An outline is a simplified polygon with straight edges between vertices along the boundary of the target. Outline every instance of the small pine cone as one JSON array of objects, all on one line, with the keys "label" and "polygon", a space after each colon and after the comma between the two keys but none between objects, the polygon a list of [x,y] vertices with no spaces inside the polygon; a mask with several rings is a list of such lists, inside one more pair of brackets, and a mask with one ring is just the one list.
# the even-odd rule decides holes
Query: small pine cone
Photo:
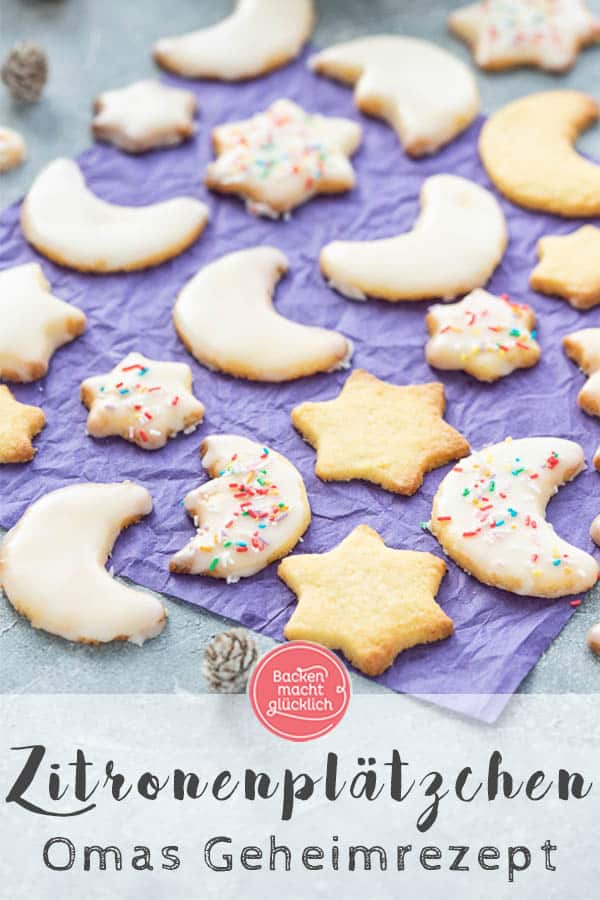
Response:
[{"label": "small pine cone", "polygon": [[14,99],[20,102],[32,103],[37,101],[40,97],[48,75],[48,60],[45,51],[38,45],[32,42],[25,41],[17,43],[12,49],[1,68],[1,77]]},{"label": "small pine cone", "polygon": [[252,669],[257,659],[258,653],[255,640],[249,632],[242,628],[234,628],[217,635],[211,640],[205,651],[202,668],[202,673],[212,691],[224,693],[242,693],[245,689]]}]

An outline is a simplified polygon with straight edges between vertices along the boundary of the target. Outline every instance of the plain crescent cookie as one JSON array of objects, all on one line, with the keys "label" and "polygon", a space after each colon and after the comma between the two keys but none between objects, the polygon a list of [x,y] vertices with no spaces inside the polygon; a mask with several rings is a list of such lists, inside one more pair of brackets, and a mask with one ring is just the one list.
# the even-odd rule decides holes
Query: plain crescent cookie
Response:
[{"label": "plain crescent cookie", "polygon": [[557,90],[528,95],[513,101],[488,118],[480,133],[479,148],[482,161],[493,183],[510,200],[525,207],[567,217],[600,216],[600,165],[589,161],[579,154],[574,145],[579,133],[598,120],[600,108],[596,100],[587,94],[571,90]]},{"label": "plain crescent cookie", "polygon": [[162,632],[166,619],[166,611],[151,592],[131,587],[113,578],[106,570],[105,563],[121,530],[152,512],[152,498],[146,489],[131,482],[111,484],[80,483],[45,494],[30,506],[18,522],[8,533],[0,546],[0,584],[13,607],[30,621],[33,626],[71,641],[96,644],[125,639],[139,645]]},{"label": "plain crescent cookie", "polygon": [[578,402],[581,408],[590,415],[600,416],[600,328],[587,328],[567,335],[563,340],[563,345],[567,355],[577,363],[588,379],[578,396]]},{"label": "plain crescent cookie", "polygon": [[18,166],[24,161],[27,151],[26,144],[22,136],[16,131],[10,128],[0,127],[0,172],[6,172]]},{"label": "plain crescent cookie", "polygon": [[406,152],[413,157],[434,153],[460,133],[473,121],[479,111],[480,101],[476,80],[468,66],[438,45],[415,38],[392,35],[374,35],[333,46],[312,57],[308,65],[315,71],[356,87],[354,96],[357,107],[367,114],[383,118],[395,129]]},{"label": "plain crescent cookie", "polygon": [[590,535],[593,541],[600,547],[600,515],[593,520],[590,530]]},{"label": "plain crescent cookie", "polygon": [[506,441],[486,448],[461,461],[443,480],[434,498],[430,528],[448,555],[462,568],[482,582],[518,594],[551,599],[585,591],[597,582],[599,565],[591,556],[560,538],[545,517],[547,503],[561,486],[575,478],[585,467],[584,451],[577,443],[558,438],[538,437]]},{"label": "plain crescent cookie", "polygon": [[32,439],[44,428],[46,421],[44,413],[39,407],[23,404],[16,401],[8,387],[0,384],[0,464],[19,464],[29,462],[34,456],[37,451],[32,444]]},{"label": "plain crescent cookie", "polygon": [[146,206],[133,207],[121,206],[101,200],[88,189],[77,163],[63,157],[47,165],[37,177],[26,197],[21,212],[21,226],[26,239],[41,253],[55,262],[80,271],[115,272],[148,268],[180,254],[195,241],[205,228],[209,213],[206,205],[190,197],[181,197]]},{"label": "plain crescent cookie", "polygon": [[389,238],[370,241],[336,241],[325,246],[320,255],[321,270],[333,288],[352,299],[362,299],[369,296],[391,301],[428,299],[438,297],[448,300],[486,284],[504,254],[508,238],[504,216],[498,203],[490,192],[473,182],[459,176],[442,174],[429,177],[423,184],[420,195],[421,212],[411,231]]},{"label": "plain crescent cookie", "polygon": [[352,343],[336,332],[299,324],[283,317],[273,309],[272,296],[277,283],[289,266],[283,253],[273,247],[263,246],[228,254],[202,269],[182,290],[175,305],[173,315],[176,329],[182,341],[197,360],[210,368],[252,380],[276,382],[294,379],[347,366],[352,350]]},{"label": "plain crescent cookie", "polygon": [[566,235],[549,235],[541,238],[537,246],[539,262],[532,272],[530,278],[531,287],[543,293],[563,297],[576,309],[588,309],[600,304],[600,228],[593,225],[586,225]]}]

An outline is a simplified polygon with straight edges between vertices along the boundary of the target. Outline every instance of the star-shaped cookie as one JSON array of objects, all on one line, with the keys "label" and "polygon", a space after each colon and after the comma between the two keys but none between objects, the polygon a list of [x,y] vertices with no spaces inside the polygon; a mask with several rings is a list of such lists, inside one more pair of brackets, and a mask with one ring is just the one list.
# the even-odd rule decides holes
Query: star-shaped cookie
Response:
[{"label": "star-shaped cookie", "polygon": [[357,478],[370,481],[398,494],[413,495],[422,484],[425,473],[469,454],[469,445],[464,437],[444,421],[445,399],[444,386],[440,383],[398,386],[380,380],[364,370],[355,370],[348,378],[339,396],[333,400],[322,402],[305,402],[292,410],[292,422],[302,435],[317,451],[316,473],[321,479],[345,481]]},{"label": "star-shaped cookie", "polygon": [[600,328],[587,328],[567,335],[563,340],[564,349],[568,356],[577,363],[582,371],[588,376],[588,380],[580,392],[578,398],[578,402],[581,408],[590,415],[600,416]]},{"label": "star-shaped cookie", "polygon": [[193,118],[198,106],[196,96],[190,91],[165,85],[153,79],[147,79],[133,83],[127,87],[102,93],[96,100],[94,106],[95,115],[91,125],[94,138],[108,142],[129,153],[141,153],[151,149],[176,145],[190,138],[194,132]]},{"label": "star-shaped cookie", "polygon": [[358,148],[361,138],[361,127],[351,120],[309,114],[290,100],[282,99],[275,102],[266,110],[249,119],[219,126],[213,132],[213,143],[217,159],[208,166],[205,179],[207,186],[219,192],[237,194],[246,200],[248,210],[254,214],[277,218],[318,194],[345,192],[354,186],[355,174],[349,158]]},{"label": "star-shaped cookie", "polygon": [[447,566],[440,558],[425,552],[397,550],[387,547],[379,534],[366,525],[359,525],[334,549],[326,553],[289,556],[279,565],[278,575],[298,595],[298,604],[284,631],[288,640],[311,640],[342,652],[351,663],[367,675],[377,676],[389,667],[400,652],[416,645],[443,639],[453,634],[453,622],[434,601]]},{"label": "star-shaped cookie", "polygon": [[8,387],[0,384],[0,464],[29,462],[37,452],[30,441],[44,428],[46,422],[44,413],[40,408],[23,404],[16,401]]},{"label": "star-shaped cookie", "polygon": [[563,297],[576,309],[588,309],[600,304],[600,228],[592,225],[585,225],[567,235],[561,236],[547,236],[540,239],[538,246],[539,263],[531,273],[530,282],[531,287],[543,293]]}]

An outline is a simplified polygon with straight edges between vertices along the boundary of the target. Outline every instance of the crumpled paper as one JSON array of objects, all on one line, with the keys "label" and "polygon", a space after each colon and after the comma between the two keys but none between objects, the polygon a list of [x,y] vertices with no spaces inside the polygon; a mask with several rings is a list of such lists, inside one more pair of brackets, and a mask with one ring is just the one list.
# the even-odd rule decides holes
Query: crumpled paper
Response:
[{"label": "crumpled paper", "polygon": [[[555,435],[580,442],[589,460],[600,440],[598,424],[580,411],[575,400],[584,379],[562,351],[561,336],[577,328],[600,325],[600,308],[583,314],[563,301],[534,294],[527,281],[536,260],[536,242],[542,235],[568,233],[582,223],[525,211],[500,198],[510,233],[509,247],[488,288],[532,305],[538,315],[542,360],[536,368],[516,373],[494,385],[482,385],[465,375],[431,371],[424,358],[426,303],[352,302],[329,290],[318,269],[319,250],[330,240],[386,237],[410,229],[419,210],[418,194],[426,176],[455,172],[491,188],[476,151],[482,119],[435,156],[413,161],[404,154],[393,131],[381,121],[364,118],[354,109],[351,90],[308,72],[304,59],[263,79],[235,85],[184,82],[199,95],[200,111],[196,139],[180,147],[133,157],[106,145],[96,145],[78,158],[91,190],[109,201],[137,206],[184,194],[200,198],[211,206],[211,222],[197,244],[177,258],[145,273],[87,276],[53,264],[30,249],[19,230],[19,205],[12,205],[0,218],[0,268],[39,259],[56,295],[83,309],[88,317],[87,333],[55,354],[47,378],[30,386],[11,386],[19,400],[43,406],[49,423],[36,442],[39,452],[30,466],[0,466],[0,524],[12,527],[30,503],[46,492],[79,481],[137,480],[151,490],[155,511],[119,538],[112,562],[116,573],[220,614],[280,640],[296,599],[276,575],[276,565],[233,586],[214,579],[169,575],[168,558],[191,538],[193,527],[182,506],[182,497],[205,479],[198,451],[203,435],[232,431],[273,446],[296,464],[305,479],[313,511],[312,525],[295,552],[323,552],[334,546],[361,522],[374,527],[390,546],[441,553],[438,543],[419,524],[429,519],[433,495],[449,467],[430,473],[414,498],[403,498],[362,482],[322,484],[314,475],[315,455],[290,425],[290,409],[303,400],[326,400],[337,395],[348,374],[339,372],[279,385],[246,382],[208,371],[190,357],[175,334],[170,313],[179,290],[204,265],[230,251],[268,243],[287,253],[291,268],[275,294],[278,310],[296,321],[337,329],[355,342],[354,364],[396,384],[443,380],[448,397],[447,420],[467,437],[475,450],[509,436]],[[424,695],[466,714],[493,722],[512,693],[574,612],[568,600],[546,601],[519,597],[483,586],[450,563],[437,599],[455,623],[456,633],[450,640],[405,651],[378,681],[396,690]],[[280,97],[290,97],[309,110],[356,119],[363,126],[363,144],[354,159],[358,186],[347,194],[316,199],[295,211],[288,222],[252,218],[237,199],[212,195],[201,182],[211,156],[210,131],[219,123],[250,116]],[[79,383],[87,376],[107,372],[133,349],[157,359],[187,361],[193,370],[195,393],[206,406],[206,420],[194,434],[179,437],[158,453],[145,452],[119,439],[95,440],[85,435],[86,411],[79,401]],[[548,517],[564,535],[588,552],[594,550],[587,530],[598,510],[599,476],[589,469],[552,500]]]}]

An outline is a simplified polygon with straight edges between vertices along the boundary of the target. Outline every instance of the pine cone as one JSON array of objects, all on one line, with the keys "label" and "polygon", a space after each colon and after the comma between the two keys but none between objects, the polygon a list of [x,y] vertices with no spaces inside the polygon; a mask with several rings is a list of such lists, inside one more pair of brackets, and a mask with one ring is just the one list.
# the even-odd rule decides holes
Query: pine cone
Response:
[{"label": "pine cone", "polygon": [[257,658],[258,653],[256,643],[252,635],[243,628],[235,628],[216,635],[209,643],[204,654],[202,669],[202,673],[212,691],[224,693],[241,693],[245,690],[251,670]]},{"label": "pine cone", "polygon": [[1,77],[14,99],[21,102],[35,103],[40,97],[48,75],[48,60],[45,51],[38,45],[32,42],[24,41],[18,43],[12,48],[1,69]]}]

